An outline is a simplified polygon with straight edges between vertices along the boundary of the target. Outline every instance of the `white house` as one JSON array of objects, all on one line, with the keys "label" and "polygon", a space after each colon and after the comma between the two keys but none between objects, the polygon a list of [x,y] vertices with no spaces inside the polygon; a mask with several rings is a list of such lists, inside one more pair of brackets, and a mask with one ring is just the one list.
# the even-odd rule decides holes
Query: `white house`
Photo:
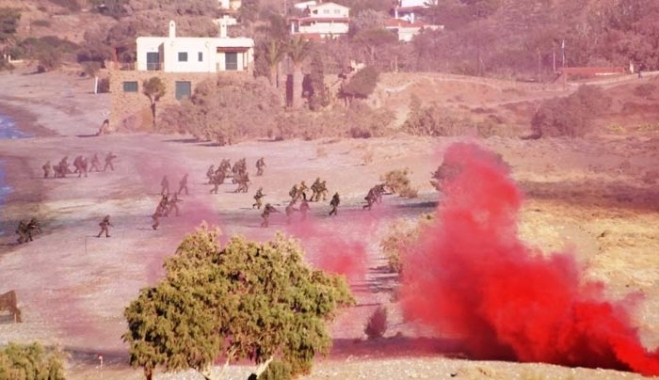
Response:
[{"label": "white house", "polygon": [[431,30],[442,30],[444,29],[443,25],[436,25],[428,24],[415,20],[413,12],[411,15],[400,18],[386,20],[385,24],[385,28],[396,33],[399,41],[405,42],[409,42],[413,40],[414,36],[418,35],[422,29]]},{"label": "white house", "polygon": [[349,14],[350,8],[330,2],[307,6],[304,17],[294,18],[289,18],[291,34],[299,34],[311,37],[328,38],[348,33],[350,17]]},{"label": "white house", "polygon": [[244,71],[249,69],[253,63],[254,41],[250,38],[243,37],[233,38],[227,36],[227,27],[230,23],[230,18],[219,19],[220,31],[220,37],[176,37],[176,26],[173,20],[169,22],[169,35],[165,37],[138,37],[136,41],[137,47],[137,71],[159,71],[175,73],[211,73],[225,71]]}]

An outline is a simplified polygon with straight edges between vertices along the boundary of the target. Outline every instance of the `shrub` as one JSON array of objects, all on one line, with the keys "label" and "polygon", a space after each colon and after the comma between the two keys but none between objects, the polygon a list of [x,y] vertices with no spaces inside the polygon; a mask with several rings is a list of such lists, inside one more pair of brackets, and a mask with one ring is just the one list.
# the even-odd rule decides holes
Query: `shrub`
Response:
[{"label": "shrub", "polygon": [[270,363],[266,369],[262,374],[258,376],[258,380],[288,380],[292,379],[292,367],[287,363],[279,360],[275,360]]},{"label": "shrub", "polygon": [[26,345],[21,345],[13,343],[9,343],[9,345],[0,351],[0,379],[25,380],[32,380],[36,379],[45,380],[65,380],[63,362],[64,356],[60,351],[51,349],[47,350],[37,343]]},{"label": "shrub", "polygon": [[433,137],[448,136],[456,136],[465,134],[469,128],[469,124],[467,118],[456,116],[456,111],[439,105],[434,103],[425,107],[418,106],[413,108],[408,118],[402,126],[403,131],[416,136],[429,136]]},{"label": "shrub", "polygon": [[379,306],[373,313],[369,318],[367,323],[365,327],[364,333],[367,335],[368,339],[378,339],[383,337],[387,330],[388,326],[388,315],[387,310],[384,306]]},{"label": "shrub", "polygon": [[567,97],[547,100],[540,107],[531,120],[532,129],[535,135],[542,137],[556,137],[560,136],[573,137],[581,137],[588,133],[592,128],[592,120],[603,113],[610,106],[612,102],[611,98],[606,96],[601,88],[590,86],[582,86],[574,93]]},{"label": "shrub", "polygon": [[380,181],[384,182],[385,187],[387,188],[393,193],[397,194],[402,197],[406,197],[413,198],[417,196],[417,191],[411,188],[411,183],[408,177],[410,172],[407,168],[403,170],[393,170],[386,173],[380,177]]},{"label": "shrub", "polygon": [[367,66],[366,68],[362,69],[356,73],[348,80],[343,84],[342,84],[340,92],[341,96],[350,100],[355,98],[360,99],[365,99],[372,94],[376,87],[379,77],[379,73],[375,67]]},{"label": "shrub", "polygon": [[51,22],[48,20],[44,19],[40,19],[38,20],[32,21],[31,25],[37,27],[46,27],[46,28],[51,26]]},{"label": "shrub", "polygon": [[389,226],[388,231],[385,238],[380,242],[380,246],[387,260],[388,266],[391,271],[403,275],[403,257],[406,253],[414,244],[418,239],[420,233],[423,227],[430,223],[433,219],[432,214],[424,214],[420,216],[415,224],[411,224],[404,220],[398,220]]}]

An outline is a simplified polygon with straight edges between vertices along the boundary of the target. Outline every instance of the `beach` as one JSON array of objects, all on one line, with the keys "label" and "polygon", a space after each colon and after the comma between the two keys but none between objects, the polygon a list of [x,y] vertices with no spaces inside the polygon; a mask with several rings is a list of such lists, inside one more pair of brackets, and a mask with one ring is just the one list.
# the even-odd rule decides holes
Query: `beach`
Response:
[{"label": "beach", "polygon": [[[347,245],[363,247],[359,254],[366,271],[353,280],[358,306],[339,315],[330,328],[336,346],[329,358],[318,360],[313,372],[302,379],[341,379],[446,378],[455,374],[462,379],[562,378],[615,379],[642,379],[642,375],[626,372],[563,367],[533,363],[525,364],[461,360],[437,353],[436,348],[419,337],[427,330],[404,320],[390,289],[376,288],[391,283],[391,274],[381,269],[387,265],[378,243],[387,229],[381,222],[435,212],[438,196],[428,177],[437,168],[442,152],[453,143],[474,140],[457,138],[435,139],[404,136],[373,139],[323,139],[315,141],[250,141],[224,147],[189,140],[189,136],[118,133],[94,136],[109,111],[109,94],[92,94],[93,80],[67,71],[35,75],[19,71],[0,74],[0,113],[15,120],[20,132],[32,137],[0,140],[0,154],[6,186],[11,187],[0,216],[0,293],[16,289],[25,322],[12,324],[6,315],[0,315],[0,343],[37,341],[65,349],[70,355],[67,379],[142,379],[141,371],[127,367],[127,349],[121,338],[126,329],[123,311],[143,287],[154,285],[163,276],[162,260],[173,253],[181,239],[204,221],[219,226],[227,237],[238,234],[257,240],[271,239],[278,230],[302,239],[312,236],[306,258],[312,264],[324,259],[315,247],[322,246],[328,234]],[[606,282],[608,292],[619,299],[632,292],[644,295],[644,301],[632,317],[646,347],[659,347],[659,288],[657,223],[657,191],[639,178],[656,164],[659,139],[633,138],[607,141],[563,140],[524,141],[517,139],[493,138],[477,142],[498,153],[514,168],[513,176],[527,194],[520,218],[519,234],[526,243],[547,254],[569,248],[588,266],[587,279]],[[260,211],[251,208],[254,190],[264,186],[267,201],[282,209],[287,205],[289,188],[304,179],[309,185],[317,176],[327,180],[331,192],[340,190],[342,202],[338,217],[329,219],[327,203],[311,203],[311,227],[301,232],[298,224],[288,225],[281,214],[272,217],[271,228],[261,228]],[[246,157],[251,172],[258,157],[266,157],[266,175],[253,178],[249,193],[233,193],[237,184],[225,183],[217,194],[211,194],[205,173],[209,166],[227,158],[233,162]],[[364,193],[389,170],[411,168],[410,178],[420,197],[409,200],[392,195],[385,197],[384,206],[370,212],[362,211]],[[44,178],[41,167],[48,159],[54,165],[63,157],[99,155],[102,167],[105,156],[111,152],[117,156],[113,169],[89,172],[88,177]],[[191,194],[182,195],[181,216],[162,218],[160,228],[153,230],[151,217],[160,198],[160,181],[166,174],[173,189],[187,172]],[[390,308],[389,328],[384,340],[366,341],[363,330],[369,316],[380,304]],[[44,231],[28,244],[17,245],[13,232],[19,220],[40,219]],[[112,216],[111,238],[98,237],[99,223],[106,214]],[[226,375],[233,379],[246,379],[253,366],[233,366]],[[189,371],[176,375],[157,374],[156,379],[200,379]],[[561,154],[560,168],[556,164],[557,151]],[[99,368],[98,353],[106,359]]]}]

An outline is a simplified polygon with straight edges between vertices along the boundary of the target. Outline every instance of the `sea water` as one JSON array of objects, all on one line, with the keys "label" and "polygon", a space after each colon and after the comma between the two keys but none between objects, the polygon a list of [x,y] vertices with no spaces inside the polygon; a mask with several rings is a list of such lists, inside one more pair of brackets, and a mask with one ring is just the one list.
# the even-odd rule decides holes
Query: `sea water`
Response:
[{"label": "sea water", "polygon": [[[30,136],[18,130],[16,123],[13,119],[5,115],[0,114],[0,140],[10,139],[26,138]],[[11,192],[11,188],[6,182],[5,177],[4,162],[0,159],[0,214],[2,211],[2,207],[8,194]],[[0,227],[0,236],[4,235],[5,231]]]}]

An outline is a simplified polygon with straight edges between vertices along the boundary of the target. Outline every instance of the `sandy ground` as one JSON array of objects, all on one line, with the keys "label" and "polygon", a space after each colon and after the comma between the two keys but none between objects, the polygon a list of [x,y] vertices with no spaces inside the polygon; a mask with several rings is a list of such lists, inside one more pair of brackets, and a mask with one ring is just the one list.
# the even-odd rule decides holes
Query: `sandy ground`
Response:
[{"label": "sandy ground", "polygon": [[[126,327],[121,313],[142,287],[156,283],[164,256],[172,254],[183,235],[193,230],[203,220],[221,227],[226,235],[240,234],[256,239],[267,239],[280,230],[300,237],[300,222],[287,225],[282,215],[274,215],[270,229],[261,229],[259,212],[251,208],[253,191],[262,185],[268,201],[283,210],[291,186],[304,179],[308,185],[317,177],[326,178],[330,192],[339,191],[343,200],[338,218],[327,217],[328,202],[312,204],[312,214],[303,240],[311,264],[322,262],[319,248],[331,234],[333,242],[364,245],[365,273],[350,278],[359,305],[341,314],[330,327],[336,344],[330,357],[318,360],[309,379],[422,379],[455,377],[470,379],[635,379],[641,375],[607,370],[575,369],[544,365],[460,360],[460,354],[425,336],[428,331],[402,320],[396,304],[391,301],[391,275],[381,269],[385,262],[377,246],[387,223],[400,217],[409,218],[433,211],[439,196],[429,184],[429,173],[438,166],[443,149],[459,139],[387,138],[364,140],[256,141],[221,147],[192,142],[181,136],[125,134],[92,137],[109,111],[109,96],[90,94],[93,80],[58,74],[29,75],[0,73],[0,102],[31,112],[36,119],[31,121],[55,132],[54,136],[0,141],[0,159],[7,170],[6,181],[15,188],[0,216],[0,292],[16,289],[25,322],[17,325],[0,313],[0,345],[9,341],[28,342],[35,340],[65,348],[70,354],[69,376],[73,379],[140,379],[141,371],[126,367],[126,348],[120,338]],[[554,140],[526,141],[498,137],[477,142],[503,155],[526,196],[519,227],[522,240],[547,252],[573,247],[580,260],[588,263],[587,278],[606,282],[611,296],[617,299],[634,290],[646,296],[633,318],[647,349],[659,347],[659,236],[657,232],[659,192],[655,184],[642,181],[648,171],[654,170],[659,154],[659,135],[586,140]],[[249,193],[233,194],[236,185],[223,184],[218,195],[210,194],[204,178],[207,167],[227,157],[233,161],[245,157],[251,173],[256,159],[264,155],[268,166],[264,177],[253,177]],[[361,210],[365,193],[386,170],[411,168],[411,180],[420,193],[417,199],[405,200],[392,196],[385,197],[384,205],[370,213]],[[70,163],[78,154],[103,156],[112,150],[118,157],[114,171],[93,172],[86,178],[42,179],[41,165],[49,159],[53,164],[68,154]],[[150,216],[158,203],[161,177],[167,175],[173,188],[185,172],[190,174],[190,194],[182,196],[181,216],[164,218],[160,229],[152,231]],[[391,310],[387,339],[365,342],[363,329],[369,315],[381,303]],[[43,221],[43,233],[30,243],[16,246],[13,231],[19,220],[37,216]],[[111,238],[97,238],[98,224],[106,213],[112,216]],[[254,367],[233,365],[227,378],[244,379]],[[157,375],[157,379],[197,379],[193,372]],[[106,358],[102,368],[95,356],[100,353]]]}]

